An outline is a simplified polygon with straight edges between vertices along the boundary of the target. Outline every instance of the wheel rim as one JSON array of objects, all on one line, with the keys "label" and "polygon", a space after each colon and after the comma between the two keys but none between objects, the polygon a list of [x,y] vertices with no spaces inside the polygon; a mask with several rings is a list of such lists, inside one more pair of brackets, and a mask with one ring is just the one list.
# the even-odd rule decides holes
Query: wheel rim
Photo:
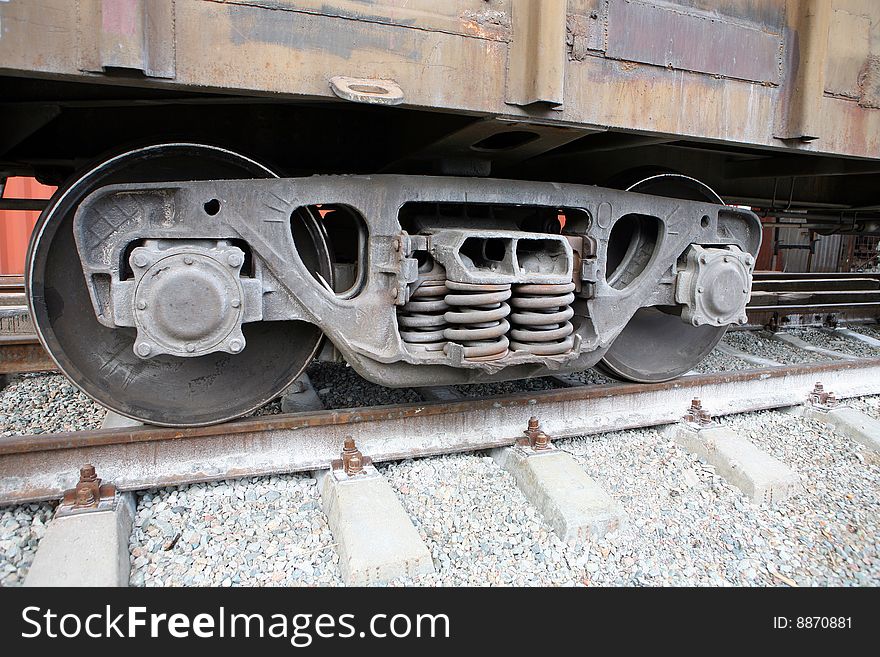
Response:
[{"label": "wheel rim", "polygon": [[[40,340],[61,371],[89,397],[118,413],[151,424],[169,426],[195,426],[216,423],[244,415],[281,394],[311,361],[323,338],[320,329],[304,322],[257,322],[242,325],[248,347],[239,354],[216,353],[192,359],[161,356],[143,361],[132,352],[135,329],[105,327],[96,320],[73,239],[73,215],[80,201],[93,190],[107,184],[183,180],[278,177],[270,168],[235,152],[203,144],[177,143],[154,145],[127,151],[105,160],[57,192],[37,224],[29,249],[25,276],[31,315]],[[303,255],[303,261],[332,283],[332,271],[329,254],[321,243],[313,243],[314,251]]]},{"label": "wheel rim", "polygon": [[[693,369],[711,352],[725,334],[727,327],[695,326],[681,321],[679,307],[650,307],[638,309],[599,363],[601,369],[616,377],[642,383],[655,383],[673,379]],[[661,173],[643,179],[629,186],[625,191],[722,204],[722,199],[710,188],[696,179],[673,173]]]}]

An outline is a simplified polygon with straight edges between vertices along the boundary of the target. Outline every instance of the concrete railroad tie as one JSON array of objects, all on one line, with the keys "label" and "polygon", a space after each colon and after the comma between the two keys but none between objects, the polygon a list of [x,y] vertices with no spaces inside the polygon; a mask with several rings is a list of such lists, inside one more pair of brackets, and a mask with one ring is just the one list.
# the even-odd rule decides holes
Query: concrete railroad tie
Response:
[{"label": "concrete railroad tie", "polygon": [[367,465],[362,473],[350,476],[341,471],[323,471],[315,474],[323,502],[323,508],[335,540],[341,574],[347,585],[366,585],[386,583],[398,577],[408,577],[435,572],[430,552],[389,484],[372,465]]},{"label": "concrete railroad tie", "polygon": [[527,448],[511,447],[493,450],[492,455],[495,461],[512,475],[523,494],[536,508],[560,538],[569,544],[580,545],[619,529],[625,520],[625,514],[614,499],[609,496],[596,481],[589,477],[569,453],[553,449],[542,451],[533,451]]},{"label": "concrete railroad tie", "polygon": [[753,503],[771,503],[781,501],[798,493],[803,489],[799,475],[784,463],[763,451],[728,428],[719,426],[698,427],[682,422],[669,428],[672,438],[688,451],[695,453],[715,467],[717,472],[730,483],[741,490]]},{"label": "concrete railroad tie", "polygon": [[800,414],[807,418],[817,420],[831,426],[835,433],[848,438],[863,445],[874,452],[880,452],[880,422],[873,418],[851,407],[844,405],[829,409],[820,408],[807,404],[799,409]]},{"label": "concrete railroad tie", "polygon": [[47,528],[24,583],[28,587],[59,586],[82,587],[117,587],[129,585],[130,571],[129,543],[135,511],[134,497],[130,492],[117,495],[114,509],[94,511],[54,518]]}]

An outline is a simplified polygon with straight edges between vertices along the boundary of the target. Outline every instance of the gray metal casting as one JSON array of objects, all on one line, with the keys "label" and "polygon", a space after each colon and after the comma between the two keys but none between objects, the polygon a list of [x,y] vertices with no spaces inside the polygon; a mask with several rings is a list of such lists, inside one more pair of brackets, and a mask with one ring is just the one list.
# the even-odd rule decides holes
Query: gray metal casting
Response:
[{"label": "gray metal casting", "polygon": [[[172,271],[192,292],[198,284],[185,273],[184,253],[197,254],[204,273],[200,281],[222,292],[206,304],[209,320],[195,318],[197,307],[184,320],[186,331],[147,313],[135,324],[171,354],[186,356],[187,335],[203,335],[199,348],[229,349],[229,334],[217,339],[228,327],[222,311],[237,286],[210,264],[223,261],[214,251],[233,240],[248,247],[253,271],[239,277],[237,284],[260,290],[260,295],[243,293],[244,309],[234,326],[261,316],[263,321],[301,320],[318,326],[359,373],[370,380],[390,386],[430,385],[512,379],[554,372],[579,371],[596,364],[639,308],[685,306],[684,321],[736,322],[742,309],[728,300],[732,278],[747,286],[745,254],[756,255],[762,234],[758,217],[745,209],[580,185],[440,177],[385,175],[113,185],[99,189],[83,201],[75,217],[74,234],[94,309],[102,323],[129,326],[118,286],[125,286],[123,263],[127,248],[154,240],[175,253]],[[456,342],[442,350],[409,349],[400,336],[396,308],[407,302],[419,278],[419,251],[426,249],[446,267],[449,281],[455,273],[483,284],[575,281],[580,289],[573,303],[571,348],[550,355],[515,349],[491,360],[468,357]],[[348,206],[363,218],[368,233],[363,286],[355,296],[337,295],[307,270],[291,234],[291,215],[299,207],[329,204]],[[456,226],[428,229],[414,236],[402,230],[398,214],[404,203],[427,203],[575,208],[589,218],[578,233],[567,236]],[[607,281],[608,244],[615,221],[627,215],[646,215],[658,224],[658,236],[635,276],[613,286]],[[711,263],[685,269],[685,280],[720,279],[719,290],[708,305],[689,293],[695,283],[679,281],[679,259],[693,244],[710,246]],[[497,273],[474,267],[461,257],[461,244],[469,237],[501,240],[504,246]],[[541,246],[529,265],[516,257],[516,243],[530,240]],[[569,238],[587,238],[597,246],[575,261]],[[718,245],[733,246],[744,253],[714,256]],[[217,246],[196,248],[204,239]],[[430,216],[419,221],[430,227]]]}]

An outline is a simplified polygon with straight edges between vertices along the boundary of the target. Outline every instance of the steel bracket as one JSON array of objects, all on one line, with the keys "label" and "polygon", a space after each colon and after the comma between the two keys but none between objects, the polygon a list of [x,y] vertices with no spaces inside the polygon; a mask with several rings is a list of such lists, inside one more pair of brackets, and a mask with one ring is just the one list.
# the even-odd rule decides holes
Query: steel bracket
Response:
[{"label": "steel bracket", "polygon": [[109,511],[115,510],[118,498],[116,486],[111,483],[102,483],[102,479],[97,477],[94,465],[85,465],[80,470],[80,479],[74,488],[64,492],[62,501],[57,508],[55,514],[56,518],[83,514],[92,512]]},{"label": "steel bracket", "polygon": [[344,442],[344,446],[339,459],[335,459],[331,461],[331,474],[338,481],[343,481],[355,479],[360,479],[378,476],[378,472],[374,466],[372,460],[369,456],[364,456],[356,446],[354,441],[351,437],[347,437]]},{"label": "steel bracket", "polygon": [[529,420],[527,429],[523,431],[524,436],[516,440],[515,445],[515,449],[527,456],[535,456],[550,453],[557,450],[551,443],[551,437],[544,432],[540,427],[537,417],[532,416]]}]

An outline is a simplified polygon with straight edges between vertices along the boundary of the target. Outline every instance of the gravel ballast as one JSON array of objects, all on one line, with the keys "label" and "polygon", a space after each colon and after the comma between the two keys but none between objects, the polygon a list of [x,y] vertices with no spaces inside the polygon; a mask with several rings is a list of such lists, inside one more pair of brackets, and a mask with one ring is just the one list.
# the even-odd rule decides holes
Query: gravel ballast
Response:
[{"label": "gravel ballast", "polygon": [[557,389],[565,386],[548,377],[539,377],[537,378],[491,383],[484,383],[452,386],[462,396],[471,398],[497,396]]},{"label": "gravel ballast", "polygon": [[279,585],[283,586],[330,585],[341,583],[332,536],[321,508],[315,479],[301,475],[281,475],[193,485],[176,489],[166,488],[146,492],[138,496],[137,511],[130,543],[131,561],[131,584],[137,586],[232,586]]},{"label": "gravel ballast", "polygon": [[36,553],[36,549],[52,516],[53,506],[49,503],[37,503],[0,508],[0,586],[21,586],[25,578]]},{"label": "gravel ballast", "polygon": [[325,408],[329,409],[361,407],[379,405],[397,404],[422,401],[421,397],[412,389],[402,388],[388,388],[370,382],[360,376],[353,368],[343,363],[315,362],[308,368],[307,373]]},{"label": "gravel ballast", "polygon": [[22,435],[94,429],[99,427],[107,411],[78,390],[62,374],[26,374],[11,382],[0,391],[0,436]]},{"label": "gravel ballast", "polygon": [[862,358],[873,358],[880,357],[880,349],[875,348],[868,344],[839,334],[814,328],[804,328],[800,329],[791,329],[786,331],[810,344],[819,347]]},{"label": "gravel ballast", "polygon": [[714,349],[693,371],[700,373],[708,373],[754,369],[755,365],[749,363],[741,359],[724,353],[718,349]]},{"label": "gravel ballast", "polygon": [[[659,429],[639,429],[557,441],[624,508],[629,522],[619,531],[575,549],[561,542],[521,493],[511,477],[484,453],[449,455],[379,465],[432,554],[437,573],[391,582],[395,585],[880,585],[880,458],[821,424],[777,411],[726,417],[722,421],[800,473],[806,487],[801,495],[772,507],[752,504],[699,459],[681,449]],[[338,559],[314,479],[307,475],[281,475],[141,492],[131,541],[132,583],[139,586],[221,585],[340,585]],[[18,378],[0,392],[0,433],[9,435],[97,428],[105,412],[59,375],[29,375]],[[51,513],[51,504],[0,507],[0,586],[22,583]],[[311,380],[328,409],[422,401],[414,390],[385,388],[367,382],[346,365],[323,363],[309,367]],[[735,331],[724,337],[734,347],[785,363],[828,360],[757,334]],[[527,381],[462,387],[466,394],[505,394],[560,387],[559,381],[541,376]],[[706,372],[752,368],[750,364],[715,350],[697,371]],[[880,395],[844,402],[880,420]],[[582,380],[591,384],[611,382],[599,372],[587,369]],[[827,337],[802,330],[798,335],[809,342]],[[261,413],[277,412],[277,401],[261,409]]]},{"label": "gravel ballast", "polygon": [[762,331],[730,331],[723,337],[723,342],[730,346],[756,356],[772,360],[784,364],[792,364],[816,362],[834,360],[825,356],[794,347],[786,343],[773,339],[769,333]]},{"label": "gravel ballast", "polygon": [[[806,488],[799,496],[773,506],[754,504],[715,473],[715,469],[673,443],[662,430],[640,429],[555,441],[556,447],[571,452],[579,463],[625,510],[629,520],[621,530],[575,549],[560,541],[518,489],[512,478],[484,453],[449,455],[379,465],[433,556],[435,574],[395,580],[392,585],[646,585],[707,586],[732,585],[880,585],[880,498],[880,470],[877,459],[858,445],[832,433],[827,426],[777,411],[726,417],[723,422],[799,472]],[[313,480],[300,476],[251,479],[152,492],[141,497],[132,541],[133,583],[149,585],[340,584],[337,562]],[[178,533],[180,538],[171,550],[165,549]]]},{"label": "gravel ballast", "polygon": [[879,421],[880,421],[880,395],[851,399],[843,400],[842,403],[850,406]]},{"label": "gravel ballast", "polygon": [[566,375],[570,378],[580,382],[585,385],[603,385],[613,383],[614,380],[594,368],[578,372],[573,372]]},{"label": "gravel ballast", "polygon": [[860,325],[854,325],[848,326],[851,330],[873,338],[880,340],[880,324],[862,324]]}]

